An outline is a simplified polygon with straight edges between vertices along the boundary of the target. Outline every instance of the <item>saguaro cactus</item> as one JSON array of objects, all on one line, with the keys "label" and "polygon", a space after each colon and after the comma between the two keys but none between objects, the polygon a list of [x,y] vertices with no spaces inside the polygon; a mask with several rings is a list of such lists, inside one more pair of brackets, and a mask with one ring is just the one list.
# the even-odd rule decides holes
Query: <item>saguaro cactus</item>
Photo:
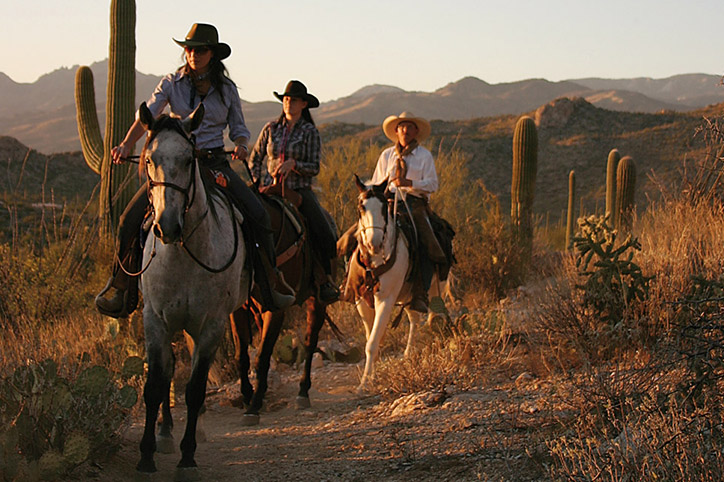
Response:
[{"label": "saguaro cactus", "polygon": [[574,213],[575,183],[575,171],[571,170],[569,174],[568,208],[567,213],[566,235],[565,242],[565,249],[567,250],[571,248],[572,244],[574,225],[574,221],[575,217]]},{"label": "saguaro cactus", "polygon": [[618,163],[616,175],[617,182],[616,187],[615,220],[615,227],[623,232],[630,231],[632,223],[634,204],[636,173],[635,164],[633,160],[630,156],[624,156]]},{"label": "saguaro cactus", "polygon": [[615,206],[616,192],[616,170],[620,159],[620,155],[617,149],[612,149],[608,156],[606,175],[606,196],[605,215],[609,217],[608,225],[613,225],[614,221],[613,219]]},{"label": "saguaro cactus", "polygon": [[121,142],[127,130],[134,121],[135,107],[135,37],[136,7],[135,0],[112,0],[110,8],[110,31],[105,136],[101,139],[96,110],[92,71],[86,66],[81,66],[76,73],[75,93],[78,129],[85,160],[89,167],[101,176],[100,211],[102,231],[108,233],[110,227],[116,225],[121,213],[136,190],[136,183],[128,182],[130,166],[126,165],[112,166],[110,152],[112,147]]},{"label": "saguaro cactus", "polygon": [[532,219],[532,209],[537,169],[537,157],[538,143],[537,132],[534,120],[527,116],[523,116],[518,121],[515,128],[513,139],[513,162],[511,196],[511,221],[515,232],[523,246],[529,249],[532,241],[533,232]]}]

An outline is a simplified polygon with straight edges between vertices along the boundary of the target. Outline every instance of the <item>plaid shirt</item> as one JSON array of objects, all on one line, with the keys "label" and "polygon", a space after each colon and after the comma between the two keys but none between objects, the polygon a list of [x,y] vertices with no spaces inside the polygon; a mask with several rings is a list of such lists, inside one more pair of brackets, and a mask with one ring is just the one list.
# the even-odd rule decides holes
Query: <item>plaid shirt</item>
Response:
[{"label": "plaid shirt", "polygon": [[[316,126],[301,117],[294,125],[291,132],[287,133],[287,124],[286,119],[269,122],[264,127],[249,157],[248,163],[255,183],[261,179],[261,185],[265,186],[274,183],[270,174],[285,160],[295,159],[296,163],[295,169],[288,174],[285,181],[285,186],[292,189],[308,188],[312,186],[313,177],[319,173],[320,166],[321,140]],[[264,158],[268,158],[265,166],[263,164]]]}]

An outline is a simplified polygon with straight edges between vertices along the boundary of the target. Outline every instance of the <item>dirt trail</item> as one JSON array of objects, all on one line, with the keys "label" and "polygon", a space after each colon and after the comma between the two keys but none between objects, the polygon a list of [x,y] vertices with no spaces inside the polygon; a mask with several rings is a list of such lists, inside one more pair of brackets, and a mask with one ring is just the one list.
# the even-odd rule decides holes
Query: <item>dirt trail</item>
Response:
[{"label": "dirt trail", "polygon": [[[425,392],[387,401],[376,395],[360,399],[353,392],[359,380],[360,365],[328,364],[313,371],[312,408],[298,411],[294,406],[299,373],[290,368],[272,373],[267,406],[257,427],[243,427],[241,410],[230,406],[229,399],[238,395],[238,385],[225,385],[207,398],[209,408],[202,422],[208,440],[199,444],[196,458],[204,481],[287,481],[455,480],[546,480],[544,470],[526,452],[534,454],[543,449],[538,439],[543,426],[553,423],[553,408],[546,401],[550,389],[533,380],[504,381],[502,385],[455,393]],[[140,480],[135,471],[142,428],[140,415],[125,436],[121,451],[101,467],[79,468],[75,480],[115,481]],[[174,454],[156,454],[158,473],[142,480],[171,481],[180,453]],[[185,406],[181,400],[173,410],[175,444],[180,442],[184,424]]]}]

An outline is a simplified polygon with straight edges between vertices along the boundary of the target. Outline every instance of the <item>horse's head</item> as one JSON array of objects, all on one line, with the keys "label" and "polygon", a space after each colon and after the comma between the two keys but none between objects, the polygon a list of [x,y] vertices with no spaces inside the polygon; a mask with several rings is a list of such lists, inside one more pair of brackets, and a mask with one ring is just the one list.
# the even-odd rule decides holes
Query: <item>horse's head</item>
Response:
[{"label": "horse's head", "polygon": [[389,213],[388,204],[385,195],[385,191],[387,184],[387,180],[380,184],[369,187],[365,186],[355,173],[355,182],[359,191],[357,208],[358,214],[358,234],[360,242],[371,255],[383,255],[389,219]]},{"label": "horse's head", "polygon": [[155,120],[144,102],[139,109],[140,121],[148,132],[147,140],[141,155],[141,165],[145,168],[149,184],[149,197],[154,209],[153,234],[165,244],[177,242],[181,239],[184,221],[184,215],[193,200],[194,185],[196,177],[196,167],[193,141],[188,134],[199,126],[204,114],[203,103],[184,121],[164,115]]}]

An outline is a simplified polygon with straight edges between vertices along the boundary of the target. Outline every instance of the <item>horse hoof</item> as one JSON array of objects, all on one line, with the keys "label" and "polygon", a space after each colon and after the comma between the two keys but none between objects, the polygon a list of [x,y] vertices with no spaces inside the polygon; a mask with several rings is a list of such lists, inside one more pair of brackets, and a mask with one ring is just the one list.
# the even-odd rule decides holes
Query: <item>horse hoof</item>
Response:
[{"label": "horse hoof", "polygon": [[244,414],[241,419],[243,427],[244,426],[254,426],[259,425],[260,421],[260,416],[257,414]]},{"label": "horse hoof", "polygon": [[156,477],[154,473],[137,471],[131,479],[135,482],[143,482],[156,480]]},{"label": "horse hoof", "polygon": [[357,397],[362,398],[366,397],[370,395],[370,390],[366,384],[360,384],[355,391],[355,393]]},{"label": "horse hoof", "polygon": [[[136,467],[137,473],[137,477],[148,477],[157,471],[155,463],[153,460],[140,460]],[[139,480],[145,480],[144,478]]]},{"label": "horse hoof", "polygon": [[177,467],[174,474],[174,482],[194,482],[202,480],[200,471],[198,467]]},{"label": "horse hoof", "polygon": [[306,409],[311,407],[311,403],[309,397],[297,396],[296,399],[296,405],[297,409]]},{"label": "horse hoof", "polygon": [[175,452],[175,448],[174,441],[172,436],[166,436],[158,435],[156,439],[156,448],[157,452],[165,454],[171,454]]}]

